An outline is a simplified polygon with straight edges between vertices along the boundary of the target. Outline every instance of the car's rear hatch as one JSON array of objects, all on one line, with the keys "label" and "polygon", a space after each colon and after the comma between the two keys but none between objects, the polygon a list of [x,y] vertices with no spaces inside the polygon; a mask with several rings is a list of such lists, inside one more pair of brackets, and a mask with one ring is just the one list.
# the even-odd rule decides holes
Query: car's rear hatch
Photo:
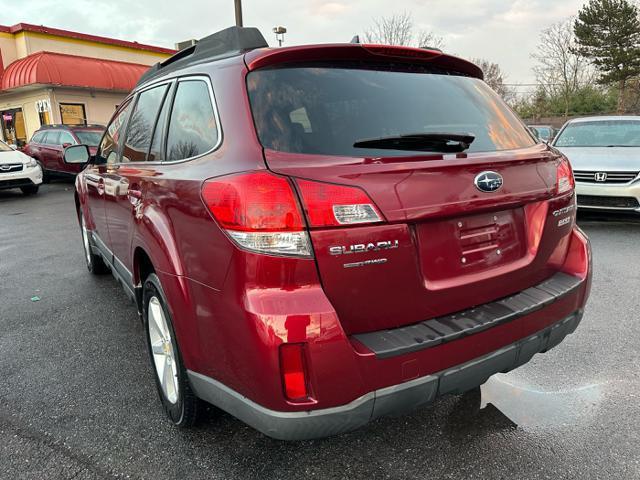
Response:
[{"label": "car's rear hatch", "polygon": [[[356,187],[367,193],[381,221],[368,224],[317,226],[310,220],[310,235],[323,287],[348,333],[359,333],[406,325],[479,305],[533,286],[551,275],[562,261],[565,246],[562,241],[570,231],[566,224],[559,227],[552,211],[572,203],[572,195],[565,193],[557,203],[558,156],[543,145],[536,145],[524,126],[481,80],[427,65],[393,65],[389,62],[349,63],[343,58],[340,63],[297,64],[258,69],[248,75],[248,87],[258,134],[265,148],[265,160],[270,170],[294,178],[307,219],[312,219],[314,206],[306,196],[305,181]],[[468,151],[443,154],[443,149],[456,149],[455,142],[428,145],[423,151],[353,147],[357,141],[417,132],[471,133],[475,138]],[[502,184],[490,183],[500,176]]]}]

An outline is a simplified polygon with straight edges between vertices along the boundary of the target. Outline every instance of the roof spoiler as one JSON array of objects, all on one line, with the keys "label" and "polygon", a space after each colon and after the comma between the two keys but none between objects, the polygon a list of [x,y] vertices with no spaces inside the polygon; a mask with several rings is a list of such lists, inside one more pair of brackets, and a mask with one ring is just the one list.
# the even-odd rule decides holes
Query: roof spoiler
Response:
[{"label": "roof spoiler", "polygon": [[241,27],[233,26],[202,38],[194,45],[181,50],[167,59],[152,66],[139,80],[136,87],[156,76],[173,70],[184,64],[193,63],[206,59],[230,57],[255,49],[268,47],[268,43],[258,29],[253,27]]}]

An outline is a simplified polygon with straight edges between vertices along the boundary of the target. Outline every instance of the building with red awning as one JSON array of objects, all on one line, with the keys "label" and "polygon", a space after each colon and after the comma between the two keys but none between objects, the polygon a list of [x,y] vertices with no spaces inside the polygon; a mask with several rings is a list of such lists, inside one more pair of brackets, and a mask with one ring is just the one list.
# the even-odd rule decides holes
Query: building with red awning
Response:
[{"label": "building with red awning", "polygon": [[8,143],[20,145],[26,143],[37,129],[43,124],[106,124],[115,109],[149,66],[172,55],[175,50],[116,39],[21,23],[10,27],[0,25],[0,137]]}]

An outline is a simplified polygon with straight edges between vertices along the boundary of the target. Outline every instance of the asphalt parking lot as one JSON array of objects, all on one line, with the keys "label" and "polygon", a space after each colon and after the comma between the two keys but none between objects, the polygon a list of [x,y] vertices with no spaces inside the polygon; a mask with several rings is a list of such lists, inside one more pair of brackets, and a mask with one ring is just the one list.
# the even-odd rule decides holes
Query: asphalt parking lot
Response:
[{"label": "asphalt parking lot", "polygon": [[514,372],[492,378],[479,392],[446,398],[409,416],[381,419],[356,432],[324,440],[288,443],[269,439],[226,414],[210,409],[197,429],[180,432],[166,421],[157,397],[135,309],[110,275],[95,277],[86,272],[73,204],[72,183],[56,183],[43,186],[36,197],[24,197],[17,191],[0,192],[0,478],[155,478],[218,478],[222,479],[277,478],[640,478],[640,219],[622,217],[580,216],[580,224],[592,240],[594,255],[593,292],[580,328],[561,345]]}]

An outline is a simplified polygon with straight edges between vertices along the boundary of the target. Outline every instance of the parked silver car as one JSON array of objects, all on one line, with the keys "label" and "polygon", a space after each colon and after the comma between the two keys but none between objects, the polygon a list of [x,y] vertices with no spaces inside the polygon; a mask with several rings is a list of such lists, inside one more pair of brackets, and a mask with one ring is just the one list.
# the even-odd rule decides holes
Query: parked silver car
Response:
[{"label": "parked silver car", "polygon": [[589,117],[571,120],[565,124],[553,141],[553,145],[568,157],[572,165],[576,182],[576,189],[578,206],[582,208],[640,212],[640,116],[608,116],[604,117]]}]

